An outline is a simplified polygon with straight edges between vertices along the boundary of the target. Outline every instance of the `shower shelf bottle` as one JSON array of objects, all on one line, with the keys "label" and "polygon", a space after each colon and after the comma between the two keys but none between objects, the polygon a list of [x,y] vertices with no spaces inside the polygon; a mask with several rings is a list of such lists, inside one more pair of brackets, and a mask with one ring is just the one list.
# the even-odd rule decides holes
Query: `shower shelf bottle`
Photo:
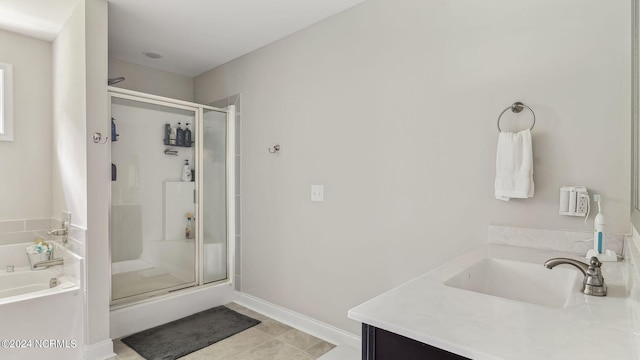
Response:
[{"label": "shower shelf bottle", "polygon": [[164,133],[164,139],[163,141],[164,145],[170,145],[171,143],[170,139],[171,139],[172,128],[171,128],[170,124],[165,124]]},{"label": "shower shelf bottle", "polygon": [[191,213],[187,213],[187,223],[185,229],[185,239],[193,239],[193,222],[192,215]]},{"label": "shower shelf bottle", "polygon": [[191,182],[192,178],[192,176],[191,169],[189,164],[189,160],[186,159],[183,168],[181,176],[181,180],[184,182]]},{"label": "shower shelf bottle", "polygon": [[176,145],[177,132],[176,128],[169,125],[169,145]]},{"label": "shower shelf bottle", "polygon": [[177,132],[176,139],[176,145],[179,146],[185,146],[185,133],[183,129],[181,128],[181,124],[179,121],[176,131]]},{"label": "shower shelf bottle", "polygon": [[189,127],[190,123],[186,123],[186,129],[184,132],[184,146],[187,147],[191,147],[192,145],[192,132]]}]

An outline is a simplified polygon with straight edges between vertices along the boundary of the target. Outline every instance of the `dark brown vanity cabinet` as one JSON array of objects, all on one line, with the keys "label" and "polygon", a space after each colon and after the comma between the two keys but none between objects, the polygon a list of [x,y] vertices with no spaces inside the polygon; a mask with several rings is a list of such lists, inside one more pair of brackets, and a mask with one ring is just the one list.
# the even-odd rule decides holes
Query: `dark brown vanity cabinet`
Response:
[{"label": "dark brown vanity cabinet", "polygon": [[464,357],[394,333],[362,323],[362,360],[459,360],[468,358]]}]

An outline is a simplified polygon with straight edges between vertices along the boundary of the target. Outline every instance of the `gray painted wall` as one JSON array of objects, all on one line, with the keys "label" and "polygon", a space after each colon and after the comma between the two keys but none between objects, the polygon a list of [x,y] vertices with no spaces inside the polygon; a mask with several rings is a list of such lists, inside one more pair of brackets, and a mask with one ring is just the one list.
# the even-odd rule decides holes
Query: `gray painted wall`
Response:
[{"label": "gray painted wall", "polygon": [[[602,196],[610,232],[629,233],[630,111],[630,3],[589,0],[545,1],[471,1],[371,0],[195,78],[195,101],[205,103],[241,92],[243,97],[242,161],[242,289],[247,293],[358,334],[360,326],[347,318],[347,309],[427,271],[465,251],[486,242],[488,224],[551,229],[590,230],[581,218],[558,216],[559,186],[579,184]],[[497,201],[493,195],[498,113],[518,99],[535,109],[537,120],[533,133],[536,197],[527,200]],[[325,184],[325,202],[310,202],[310,184]],[[506,118],[502,128],[527,127],[530,120],[525,115]],[[268,154],[267,148],[277,143],[283,148],[279,155]]]},{"label": "gray painted wall", "polygon": [[110,57],[108,67],[109,78],[125,77],[125,81],[115,84],[114,86],[126,89],[167,97],[187,101],[193,101],[194,97],[194,82],[193,78],[188,77],[124,61],[116,58]]},{"label": "gray painted wall", "polygon": [[53,110],[52,79],[52,43],[5,31],[0,29],[0,62],[13,64],[14,132],[14,142],[0,141],[0,174],[0,199],[0,220],[7,220],[31,218],[49,218],[51,214],[52,200],[51,162],[52,138],[52,126],[51,115]]}]

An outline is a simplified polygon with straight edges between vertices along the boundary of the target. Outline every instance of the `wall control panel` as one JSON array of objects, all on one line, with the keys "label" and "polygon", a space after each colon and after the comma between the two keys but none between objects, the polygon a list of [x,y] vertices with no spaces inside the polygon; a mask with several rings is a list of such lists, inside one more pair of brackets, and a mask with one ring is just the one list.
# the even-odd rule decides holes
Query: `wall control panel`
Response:
[{"label": "wall control panel", "polygon": [[589,213],[590,199],[586,186],[564,186],[560,188],[560,193],[559,214],[563,215],[585,217]]}]

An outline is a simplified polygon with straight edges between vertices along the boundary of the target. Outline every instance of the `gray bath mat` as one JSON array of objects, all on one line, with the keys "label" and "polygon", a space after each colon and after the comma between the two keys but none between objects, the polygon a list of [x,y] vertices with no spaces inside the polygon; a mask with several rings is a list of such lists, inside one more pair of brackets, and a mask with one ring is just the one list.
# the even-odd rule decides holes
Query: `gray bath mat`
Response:
[{"label": "gray bath mat", "polygon": [[173,360],[193,352],[217,342],[256,325],[260,323],[260,321],[238,313],[224,306],[219,306],[178,320],[125,337],[122,341],[145,358],[151,360]]}]

